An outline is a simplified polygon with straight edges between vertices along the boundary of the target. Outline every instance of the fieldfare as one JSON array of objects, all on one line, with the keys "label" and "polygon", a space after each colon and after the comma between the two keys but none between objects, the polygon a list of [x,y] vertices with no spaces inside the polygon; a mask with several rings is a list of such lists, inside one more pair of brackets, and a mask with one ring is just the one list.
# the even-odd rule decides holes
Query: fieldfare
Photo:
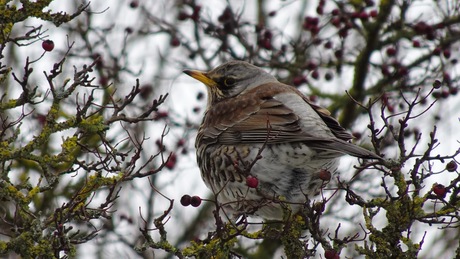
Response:
[{"label": "fieldfare", "polygon": [[233,218],[243,214],[260,216],[266,219],[283,219],[283,207],[288,204],[293,212],[298,211],[307,199],[318,193],[324,182],[324,177],[320,177],[321,173],[337,171],[339,157],[345,154],[361,158],[380,159],[376,154],[349,142],[353,138],[330,114],[327,110],[310,102],[308,98],[295,88],[280,82],[272,75],[253,65],[242,61],[230,61],[207,72],[187,69],[183,72],[207,85],[208,99],[205,115],[196,137],[197,160],[204,182],[215,194],[225,213]]}]

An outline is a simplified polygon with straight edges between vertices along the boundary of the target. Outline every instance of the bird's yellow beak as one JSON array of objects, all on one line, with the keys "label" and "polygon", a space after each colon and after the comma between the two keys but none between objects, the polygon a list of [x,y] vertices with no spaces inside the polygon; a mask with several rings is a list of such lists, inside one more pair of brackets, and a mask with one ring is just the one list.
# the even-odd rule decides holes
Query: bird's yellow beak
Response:
[{"label": "bird's yellow beak", "polygon": [[205,72],[200,71],[196,70],[184,70],[183,72],[188,75],[204,84],[209,87],[213,86],[217,83],[216,82],[207,76]]}]

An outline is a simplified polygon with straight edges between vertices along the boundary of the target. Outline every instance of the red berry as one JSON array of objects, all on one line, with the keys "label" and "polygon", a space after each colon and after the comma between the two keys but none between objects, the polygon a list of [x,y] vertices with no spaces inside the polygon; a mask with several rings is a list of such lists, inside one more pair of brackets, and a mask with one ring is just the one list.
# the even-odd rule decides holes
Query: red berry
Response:
[{"label": "red berry", "polygon": [[453,160],[451,161],[448,163],[447,162],[446,169],[447,171],[452,172],[453,172],[457,170],[457,163]]},{"label": "red berry", "polygon": [[302,75],[294,77],[292,82],[294,86],[299,86],[304,83],[307,82],[306,78],[303,76]]},{"label": "red berry", "polygon": [[335,8],[337,9],[333,9],[331,13],[331,14],[335,16],[340,14],[340,13],[339,9]]},{"label": "red berry", "polygon": [[338,28],[340,27],[341,22],[339,17],[335,17],[333,18],[332,18],[330,22],[331,22],[332,25]]},{"label": "red berry", "polygon": [[388,49],[387,47],[386,52],[388,56],[392,56],[396,55],[397,52],[395,48],[391,47],[389,48]]},{"label": "red berry", "polygon": [[441,97],[445,99],[449,97],[449,91],[445,90],[444,89],[441,93]]},{"label": "red berry", "polygon": [[331,173],[327,170],[324,170],[324,169],[320,171],[318,175],[319,179],[321,179],[323,181],[330,181],[331,177]]},{"label": "red berry", "polygon": [[185,12],[181,11],[178,13],[178,17],[177,19],[181,21],[183,21],[191,17],[190,16],[190,15]]},{"label": "red berry", "polygon": [[402,66],[398,68],[398,75],[402,76],[406,76],[408,73],[408,69],[404,66]]},{"label": "red berry", "polygon": [[170,41],[170,45],[173,47],[178,47],[180,45],[180,41],[177,37],[173,37]]},{"label": "red berry", "polygon": [[441,54],[442,50],[440,47],[436,47],[433,51],[433,55],[439,56]]},{"label": "red berry", "polygon": [[364,11],[363,11],[359,13],[359,18],[364,21],[366,21],[369,17],[369,15]]},{"label": "red berry", "polygon": [[418,48],[421,46],[420,42],[417,40],[413,40],[412,44],[413,42],[413,47]]},{"label": "red berry", "polygon": [[264,33],[264,38],[269,39],[271,39],[273,36],[272,32],[268,30],[267,29]]},{"label": "red berry", "polygon": [[319,72],[316,70],[315,70],[311,73],[311,77],[315,79],[318,79],[319,77]]},{"label": "red berry", "polygon": [[326,49],[330,49],[334,46],[333,45],[331,41],[327,41],[324,45],[324,46]]},{"label": "red berry", "polygon": [[448,49],[444,49],[443,52],[444,57],[448,59],[451,57],[451,51]]},{"label": "red berry", "polygon": [[306,65],[306,68],[309,70],[313,70],[317,68],[317,64],[313,61],[309,61]]},{"label": "red berry", "polygon": [[356,12],[358,11],[351,13],[351,18],[354,19],[359,18],[360,12]]},{"label": "red berry", "polygon": [[336,50],[334,53],[335,57],[338,58],[342,58],[343,54],[342,50]]},{"label": "red berry", "polygon": [[139,1],[135,0],[134,0],[130,2],[130,7],[133,8],[137,8],[139,5]]},{"label": "red berry", "polygon": [[450,83],[451,81],[451,77],[449,73],[445,72],[443,74],[443,81],[447,83]]},{"label": "red berry", "polygon": [[259,44],[260,46],[268,50],[271,50],[272,49],[272,45],[270,39],[266,38],[261,40],[260,39]]},{"label": "red berry", "polygon": [[171,153],[169,157],[168,158],[168,159],[165,164],[165,167],[171,170],[175,167],[177,160],[177,155],[175,153]]},{"label": "red berry", "polygon": [[257,187],[259,183],[257,178],[252,176],[248,176],[246,179],[246,183],[249,188],[257,188]]},{"label": "red berry", "polygon": [[338,253],[334,250],[327,250],[326,252],[325,250],[324,257],[327,259],[339,259],[340,257]]},{"label": "red berry", "polygon": [[447,190],[444,185],[440,184],[435,184],[433,187],[433,191],[439,199],[440,198],[444,198],[446,196]]},{"label": "red berry", "polygon": [[324,8],[322,6],[318,6],[316,10],[317,14],[322,15],[324,12]]},{"label": "red berry", "polygon": [[191,198],[193,198],[189,195],[183,195],[180,200],[181,205],[185,206],[189,206],[191,203]]},{"label": "red berry", "polygon": [[390,75],[391,73],[388,67],[389,66],[383,65],[382,64],[381,70],[382,74],[386,76]]},{"label": "red berry", "polygon": [[374,18],[378,16],[378,11],[376,10],[371,10],[369,14],[370,16]]},{"label": "red berry", "polygon": [[193,20],[196,21],[198,21],[200,17],[201,6],[200,5],[196,5],[193,10],[193,14],[189,17]]},{"label": "red berry", "polygon": [[155,115],[154,120],[157,121],[157,120],[167,118],[169,115],[167,111],[158,111]]},{"label": "red berry", "polygon": [[347,37],[348,33],[348,29],[344,27],[345,28],[341,28],[338,33],[340,37],[344,38]]},{"label": "red berry", "polygon": [[53,50],[54,48],[54,42],[50,40],[46,40],[42,42],[42,47],[44,50],[49,52]]},{"label": "red berry", "polygon": [[139,94],[141,98],[145,100],[146,99],[148,99],[153,91],[153,86],[149,84],[147,84],[142,86],[141,86],[139,90]]},{"label": "red berry", "polygon": [[181,147],[185,145],[186,141],[186,140],[182,138],[178,140],[177,145],[179,147]]},{"label": "red berry", "polygon": [[192,197],[191,198],[190,203],[193,207],[197,207],[200,206],[202,201],[200,197],[198,196],[194,196]]},{"label": "red berry", "polygon": [[441,81],[437,80],[436,79],[433,83],[433,88],[438,89],[442,86],[442,85]]}]

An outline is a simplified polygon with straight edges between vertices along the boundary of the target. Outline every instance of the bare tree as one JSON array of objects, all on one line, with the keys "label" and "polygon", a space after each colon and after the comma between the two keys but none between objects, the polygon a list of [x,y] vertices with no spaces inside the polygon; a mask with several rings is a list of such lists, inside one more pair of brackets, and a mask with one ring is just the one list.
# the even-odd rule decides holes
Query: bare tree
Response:
[{"label": "bare tree", "polygon": [[[457,157],[459,153],[458,112],[460,16],[458,2],[380,1],[257,1],[212,1],[142,1],[96,1],[62,5],[53,1],[7,1],[0,8],[0,168],[0,254],[14,258],[67,258],[84,254],[102,258],[112,253],[128,257],[267,258],[283,255],[289,258],[339,258],[364,256],[377,258],[460,257],[459,243],[460,181]],[[282,222],[267,222],[251,216],[232,222],[218,216],[222,208],[212,193],[196,186],[203,186],[194,159],[194,137],[205,106],[204,88],[184,85],[193,83],[180,75],[183,68],[209,69],[231,59],[245,60],[264,68],[285,83],[296,86],[314,102],[328,108],[355,137],[356,143],[373,150],[385,159],[380,161],[342,159],[341,173],[326,178],[320,195],[306,200],[301,212]]]}]

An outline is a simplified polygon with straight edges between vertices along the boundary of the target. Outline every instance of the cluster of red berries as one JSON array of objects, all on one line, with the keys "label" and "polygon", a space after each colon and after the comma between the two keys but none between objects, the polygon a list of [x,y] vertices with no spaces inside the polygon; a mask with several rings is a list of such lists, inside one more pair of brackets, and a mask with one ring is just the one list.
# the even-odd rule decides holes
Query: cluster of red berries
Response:
[{"label": "cluster of red berries", "polygon": [[273,46],[272,45],[272,37],[273,35],[271,31],[269,30],[264,30],[259,37],[258,41],[258,45],[263,48],[267,50],[272,50]]},{"label": "cluster of red berries", "polygon": [[314,17],[306,16],[304,19],[303,25],[303,29],[304,29],[311,32],[312,35],[317,35],[320,29],[319,24],[319,19],[318,17]]}]

